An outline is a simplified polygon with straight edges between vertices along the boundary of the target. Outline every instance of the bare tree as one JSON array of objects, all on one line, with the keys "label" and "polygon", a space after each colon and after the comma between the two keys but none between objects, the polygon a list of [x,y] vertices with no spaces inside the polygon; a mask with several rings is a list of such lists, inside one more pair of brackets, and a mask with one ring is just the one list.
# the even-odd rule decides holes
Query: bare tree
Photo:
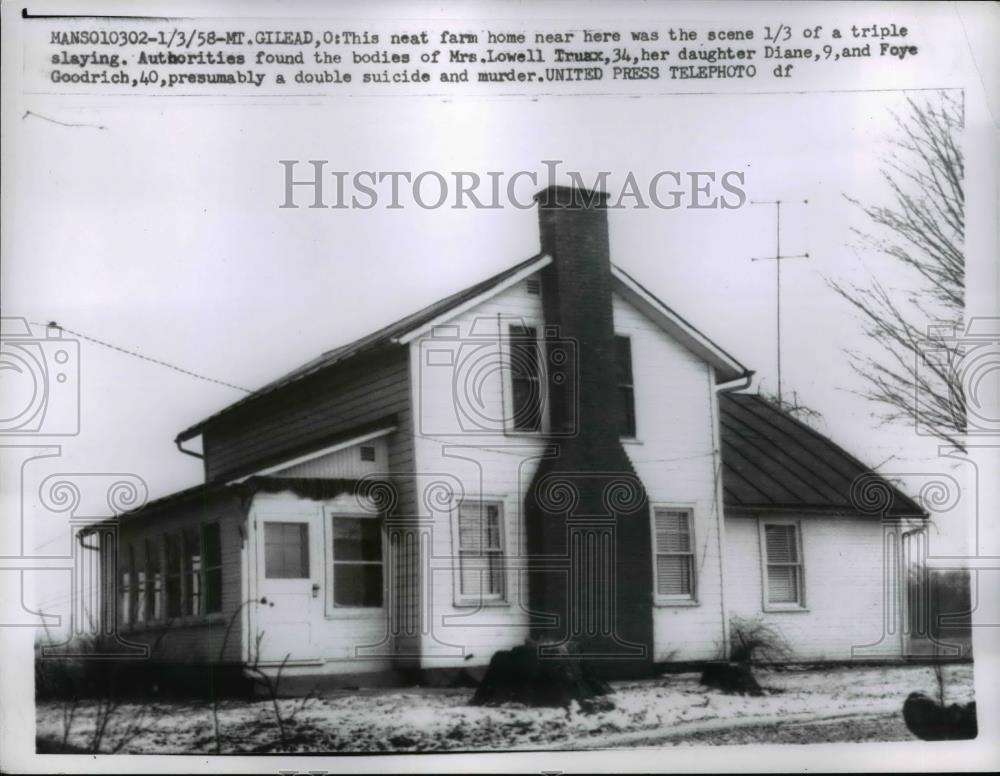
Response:
[{"label": "bare tree", "polygon": [[913,279],[906,290],[891,288],[873,276],[868,286],[829,280],[829,285],[859,313],[867,337],[876,345],[874,352],[848,350],[852,367],[866,383],[860,394],[882,405],[884,421],[917,420],[940,439],[965,451],[962,439],[966,426],[966,405],[959,371],[955,368],[962,356],[961,342],[955,338],[962,323],[964,299],[964,164],[959,135],[965,118],[961,94],[941,90],[928,97],[908,98],[905,114],[894,114],[898,135],[893,142],[894,150],[884,157],[881,173],[891,192],[889,204],[871,205],[846,197],[863,211],[872,225],[868,230],[854,230],[861,248],[906,269]]}]

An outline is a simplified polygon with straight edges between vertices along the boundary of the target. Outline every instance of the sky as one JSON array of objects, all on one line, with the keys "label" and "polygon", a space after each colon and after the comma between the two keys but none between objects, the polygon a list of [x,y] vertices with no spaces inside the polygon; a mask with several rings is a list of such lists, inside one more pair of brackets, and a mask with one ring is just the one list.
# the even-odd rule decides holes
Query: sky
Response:
[{"label": "sky", "polygon": [[[542,160],[558,160],[588,181],[605,169],[614,185],[630,171],[641,181],[661,170],[743,172],[748,200],[784,200],[782,251],[810,257],[784,262],[782,291],[784,390],[822,415],[818,427],[865,462],[891,474],[932,474],[953,468],[937,456],[937,443],[904,426],[880,427],[873,404],[854,394],[863,387],[848,365],[844,348],[864,346],[859,322],[826,281],[866,281],[872,271],[887,285],[904,290],[914,277],[852,246],[852,227],[865,227],[865,217],[845,197],[887,201],[879,167],[893,134],[892,111],[903,110],[903,92],[822,94],[440,100],[356,98],[348,110],[336,103],[234,104],[178,99],[165,110],[154,101],[106,101],[79,111],[77,120],[101,126],[71,128],[28,116],[19,125],[24,150],[15,159],[18,223],[3,274],[4,315],[49,322],[196,373],[253,390],[309,359],[539,252],[535,210],[283,209],[283,170],[278,160],[328,159],[328,170],[543,172]],[[609,213],[612,259],[752,370],[762,391],[776,391],[774,263],[750,261],[776,252],[774,207],[749,205],[735,210],[617,210]],[[32,464],[40,472],[130,472],[144,479],[151,499],[201,482],[201,462],[174,449],[175,434],[244,394],[84,340],[80,346],[80,434],[61,441],[61,456]],[[50,550],[64,541],[62,522],[37,519],[30,544]],[[962,547],[960,514],[940,515],[942,552]],[[40,507],[30,494],[27,512]]]}]

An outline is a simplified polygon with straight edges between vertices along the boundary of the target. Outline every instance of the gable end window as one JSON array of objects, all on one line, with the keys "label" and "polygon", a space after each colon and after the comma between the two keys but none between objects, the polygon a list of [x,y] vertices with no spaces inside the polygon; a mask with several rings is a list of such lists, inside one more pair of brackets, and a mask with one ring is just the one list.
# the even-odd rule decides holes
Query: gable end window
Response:
[{"label": "gable end window", "polygon": [[632,439],[636,437],[636,428],[631,343],[629,338],[624,336],[615,336],[616,353],[617,411],[619,433],[620,437]]},{"label": "gable end window", "polygon": [[765,561],[765,603],[776,608],[791,608],[804,606],[802,563],[799,530],[795,523],[778,523],[763,525],[763,538]]},{"label": "gable end window", "polygon": [[509,327],[510,347],[510,366],[512,397],[511,416],[513,430],[532,432],[541,430],[542,400],[542,389],[539,346],[536,328],[517,325],[513,325]]},{"label": "gable end window", "polygon": [[658,508],[654,510],[656,596],[665,600],[693,600],[695,596],[694,544],[692,537],[692,513],[691,509]]},{"label": "gable end window", "polygon": [[472,602],[505,600],[505,565],[503,537],[503,522],[501,504],[497,502],[464,501],[459,507],[457,528],[458,550],[458,592],[460,598]]}]

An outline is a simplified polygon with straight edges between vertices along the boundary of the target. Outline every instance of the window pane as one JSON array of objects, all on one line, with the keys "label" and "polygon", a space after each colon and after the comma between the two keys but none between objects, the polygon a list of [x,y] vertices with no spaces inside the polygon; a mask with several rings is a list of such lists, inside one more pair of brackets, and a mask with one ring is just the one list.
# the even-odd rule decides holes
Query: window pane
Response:
[{"label": "window pane", "polygon": [[185,530],[183,534],[184,546],[184,563],[185,581],[183,591],[183,612],[188,615],[200,615],[201,597],[201,575],[202,563],[200,543],[200,529],[192,528]]},{"label": "window pane", "polygon": [[168,573],[179,573],[181,565],[181,556],[179,539],[176,535],[170,534],[166,538],[167,569]]},{"label": "window pane", "polygon": [[798,603],[799,599],[798,570],[796,566],[768,566],[768,603]]},{"label": "window pane", "polygon": [[177,617],[182,615],[181,586],[181,579],[182,561],[180,537],[176,534],[169,534],[165,536],[167,562],[166,579],[167,617]]},{"label": "window pane", "polygon": [[635,437],[636,431],[634,409],[634,394],[633,389],[629,386],[620,386],[618,390],[618,428],[620,436],[630,438]]},{"label": "window pane", "polygon": [[616,374],[618,385],[632,385],[633,383],[630,338],[622,336],[616,336]]},{"label": "window pane", "polygon": [[134,595],[133,604],[135,611],[134,621],[138,622],[143,622],[147,620],[146,606],[147,598],[147,586],[146,571],[141,568],[136,571],[136,580],[137,588]]},{"label": "window pane", "polygon": [[477,555],[462,553],[460,557],[460,594],[475,598],[480,596],[493,597],[503,595],[503,558],[499,552],[491,552],[484,555]]},{"label": "window pane", "polygon": [[221,565],[221,551],[220,528],[217,522],[203,526],[203,551],[205,563],[205,567],[208,568]]},{"label": "window pane", "polygon": [[617,409],[619,432],[620,436],[627,437],[636,437],[634,399],[634,387],[632,369],[631,342],[628,337],[617,336],[615,341],[616,347],[616,379],[618,387],[618,405]]},{"label": "window pane", "polygon": [[794,563],[798,561],[797,552],[797,546],[794,525],[766,525],[765,530],[765,542],[768,563]]},{"label": "window pane", "polygon": [[661,595],[692,595],[690,555],[662,555],[657,557],[657,592]]},{"label": "window pane", "polygon": [[154,541],[146,540],[145,545],[145,558],[147,575],[145,613],[147,621],[158,620],[162,615],[159,598],[162,581],[160,571],[160,563],[159,548]]},{"label": "window pane", "polygon": [[352,560],[381,561],[382,557],[381,536],[381,526],[379,520],[372,518],[344,517],[334,517],[333,555],[335,560]]},{"label": "window pane", "polygon": [[289,578],[305,578],[309,576],[308,541],[308,523],[287,523],[265,522],[265,576],[272,579]]},{"label": "window pane", "polygon": [[206,613],[214,613],[221,612],[222,608],[222,568],[217,568],[206,571],[205,576],[205,609]]},{"label": "window pane", "polygon": [[131,613],[130,598],[131,593],[130,588],[130,576],[128,570],[122,570],[120,574],[119,587],[119,605],[118,620],[123,624],[127,624],[131,621],[130,618]]},{"label": "window pane", "polygon": [[167,579],[166,587],[167,601],[167,615],[170,617],[176,617],[181,615],[181,594],[180,577],[176,575],[170,575]]},{"label": "window pane", "polygon": [[471,553],[478,553],[490,550],[502,550],[500,532],[500,510],[498,505],[492,504],[469,503],[461,505],[459,515],[459,549]]},{"label": "window pane", "polygon": [[382,563],[365,564],[347,563],[334,563],[334,603],[339,606],[360,607],[382,607]]},{"label": "window pane", "polygon": [[670,552],[687,553],[691,551],[690,523],[689,512],[685,510],[662,510],[658,509],[655,514],[656,518],[656,551],[665,553]]},{"label": "window pane", "polygon": [[510,326],[510,364],[512,387],[513,426],[515,430],[538,431],[541,427],[542,387],[539,360],[539,350],[536,331],[533,327]]}]

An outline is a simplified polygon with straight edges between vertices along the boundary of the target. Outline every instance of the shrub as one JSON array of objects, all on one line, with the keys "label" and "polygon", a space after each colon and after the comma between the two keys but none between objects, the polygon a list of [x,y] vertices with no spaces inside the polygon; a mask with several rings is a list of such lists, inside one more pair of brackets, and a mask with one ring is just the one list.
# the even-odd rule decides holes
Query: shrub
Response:
[{"label": "shrub", "polygon": [[745,665],[755,665],[765,663],[779,663],[788,661],[792,656],[792,650],[778,629],[765,623],[759,618],[752,619],[734,618],[730,622],[730,661]]}]

